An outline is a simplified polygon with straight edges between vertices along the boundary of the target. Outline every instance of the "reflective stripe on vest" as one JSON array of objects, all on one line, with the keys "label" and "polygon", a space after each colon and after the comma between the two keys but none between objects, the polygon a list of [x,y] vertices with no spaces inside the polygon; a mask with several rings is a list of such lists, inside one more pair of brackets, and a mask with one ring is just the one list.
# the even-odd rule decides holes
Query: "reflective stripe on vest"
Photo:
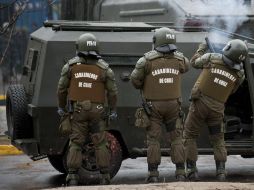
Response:
[{"label": "reflective stripe on vest", "polygon": [[96,65],[77,64],[71,67],[71,80],[69,90],[69,99],[75,101],[79,101],[90,100],[91,102],[100,103],[104,103],[105,101],[105,87],[104,83],[103,74],[104,71]]},{"label": "reflective stripe on vest", "polygon": [[149,100],[164,100],[175,99],[181,97],[181,79],[179,69],[179,64],[180,60],[173,58],[159,58],[148,62],[150,70],[148,74],[147,74],[145,78],[143,90],[144,92],[144,97]]},{"label": "reflective stripe on vest", "polygon": [[225,65],[214,64],[214,67],[210,68],[204,68],[200,76],[200,79],[201,77],[199,88],[202,93],[218,101],[225,103],[227,100],[233,89],[238,78],[237,74],[232,70],[224,66]]}]

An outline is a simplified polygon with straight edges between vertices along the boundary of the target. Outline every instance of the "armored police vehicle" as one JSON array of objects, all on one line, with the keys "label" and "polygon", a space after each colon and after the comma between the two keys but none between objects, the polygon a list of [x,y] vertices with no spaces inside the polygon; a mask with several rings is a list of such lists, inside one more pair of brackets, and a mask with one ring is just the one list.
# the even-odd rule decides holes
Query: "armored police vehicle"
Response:
[{"label": "armored police vehicle", "polygon": [[[244,66],[246,74],[246,79],[235,94],[231,95],[226,104],[225,117],[225,137],[228,154],[239,154],[245,157],[254,157],[253,120],[254,98],[254,39],[212,28],[191,27],[187,28],[179,28],[169,23],[157,23],[131,22],[120,23],[116,22],[90,22],[46,21],[42,27],[30,35],[29,43],[23,68],[22,78],[19,84],[11,85],[8,90],[6,103],[8,131],[12,144],[21,150],[33,160],[39,160],[47,157],[54,168],[60,172],[66,173],[66,153],[69,140],[67,136],[60,136],[58,128],[60,119],[57,113],[57,102],[56,89],[61,70],[66,61],[75,56],[75,42],[81,34],[89,32],[95,35],[100,42],[100,53],[103,59],[109,63],[115,74],[119,91],[118,98],[118,118],[116,122],[111,122],[107,129],[108,133],[107,137],[110,141],[111,159],[110,173],[112,178],[117,173],[123,159],[146,156],[146,138],[145,129],[134,127],[135,120],[134,116],[136,108],[141,106],[140,94],[132,85],[129,77],[138,59],[152,49],[153,30],[163,26],[176,30],[177,48],[182,52],[190,59],[200,43],[208,36],[214,49],[219,52],[228,40],[235,38],[245,40],[249,48],[249,56]],[[81,182],[89,184],[98,182],[99,174],[92,143],[88,140],[83,147],[83,164],[79,172]],[[192,68],[183,78],[182,92],[183,98],[182,107],[186,114],[188,110],[190,92],[200,71]],[[212,149],[208,141],[206,126],[199,140],[199,154],[213,154]],[[169,147],[164,138],[161,146],[162,155],[169,155]]]}]

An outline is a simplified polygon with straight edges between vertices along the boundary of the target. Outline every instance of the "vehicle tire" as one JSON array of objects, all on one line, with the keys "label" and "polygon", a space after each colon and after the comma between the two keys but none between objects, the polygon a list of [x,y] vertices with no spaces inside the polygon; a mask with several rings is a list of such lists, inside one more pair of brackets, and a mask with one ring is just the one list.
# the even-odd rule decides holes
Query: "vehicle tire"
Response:
[{"label": "vehicle tire", "polygon": [[31,138],[33,136],[32,119],[28,114],[27,111],[27,98],[24,87],[23,85],[10,85],[7,92],[6,99],[6,113],[8,130],[9,136],[10,136],[12,140],[19,139]]},{"label": "vehicle tire", "polygon": [[[99,177],[100,177],[99,173],[99,169],[96,164],[96,160],[95,153],[93,145],[90,140],[90,143],[86,143],[84,147],[83,148],[83,159],[82,166],[79,170],[79,182],[84,185],[97,184],[99,183]],[[109,142],[111,154],[110,165],[110,175],[112,179],[115,176],[119,170],[121,166],[122,160],[122,149],[120,144],[117,139],[113,134],[109,133],[107,133],[107,138]],[[67,158],[67,152],[69,151],[66,151],[65,163],[65,167],[67,166],[66,162]]]},{"label": "vehicle tire", "polygon": [[61,173],[62,173],[66,174],[67,172],[63,162],[64,161],[63,159],[63,155],[48,155],[48,159],[50,163],[55,169]]}]

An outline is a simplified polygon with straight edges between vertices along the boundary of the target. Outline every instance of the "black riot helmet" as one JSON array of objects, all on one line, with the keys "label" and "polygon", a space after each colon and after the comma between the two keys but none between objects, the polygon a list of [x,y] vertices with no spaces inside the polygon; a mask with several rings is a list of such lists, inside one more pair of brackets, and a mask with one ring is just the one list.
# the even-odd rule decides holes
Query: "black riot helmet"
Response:
[{"label": "black riot helmet", "polygon": [[167,53],[175,51],[177,48],[175,44],[176,44],[176,36],[173,30],[166,27],[161,27],[163,28],[156,29],[153,37],[153,41],[154,49],[162,53]]},{"label": "black riot helmet", "polygon": [[90,33],[85,33],[80,36],[76,42],[76,48],[78,55],[89,55],[98,56],[99,52],[99,43],[94,35]]},{"label": "black riot helmet", "polygon": [[242,64],[245,60],[248,54],[248,48],[244,41],[238,39],[234,39],[234,40],[229,41],[225,47],[224,47],[222,51],[223,53],[223,59],[226,64],[236,69],[240,69],[240,68]]}]

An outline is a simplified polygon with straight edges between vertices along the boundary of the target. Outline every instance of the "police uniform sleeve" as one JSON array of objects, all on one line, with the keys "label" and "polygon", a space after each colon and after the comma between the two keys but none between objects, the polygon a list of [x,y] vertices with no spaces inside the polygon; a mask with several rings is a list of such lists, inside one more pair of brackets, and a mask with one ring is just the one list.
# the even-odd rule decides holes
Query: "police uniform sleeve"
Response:
[{"label": "police uniform sleeve", "polygon": [[206,52],[208,48],[206,43],[203,43],[199,44],[199,45],[198,49],[194,55],[191,59],[190,61],[191,65],[194,65],[196,59],[197,59],[206,53]]},{"label": "police uniform sleeve", "polygon": [[116,110],[117,98],[117,93],[118,91],[115,78],[114,72],[109,68],[106,71],[106,84],[107,94],[108,102],[110,110]]},{"label": "police uniform sleeve", "polygon": [[197,69],[203,69],[204,67],[209,65],[210,61],[211,54],[209,53],[207,53],[203,55],[195,60],[192,64],[193,67]]},{"label": "police uniform sleeve", "polygon": [[180,69],[179,67],[180,73],[184,73],[188,71],[190,68],[190,64],[189,59],[185,57],[182,55],[180,61],[181,59]]},{"label": "police uniform sleeve", "polygon": [[65,108],[67,101],[68,90],[70,82],[69,71],[69,63],[67,63],[67,65],[66,63],[62,69],[61,75],[58,83],[57,93],[58,99],[58,107],[63,108]]},{"label": "police uniform sleeve", "polygon": [[185,73],[185,72],[189,71],[190,67],[190,63],[188,58],[184,57],[183,64],[182,68],[180,68],[181,73]]},{"label": "police uniform sleeve", "polygon": [[142,58],[140,58],[136,64],[135,68],[132,72],[130,78],[133,85],[136,89],[141,89],[143,86],[145,75],[145,70],[146,60],[143,56]]},{"label": "police uniform sleeve", "polygon": [[233,89],[232,92],[232,93],[236,92],[239,87],[243,82],[245,79],[245,77],[244,70],[241,70],[237,72],[238,77],[239,77],[236,84]]}]

